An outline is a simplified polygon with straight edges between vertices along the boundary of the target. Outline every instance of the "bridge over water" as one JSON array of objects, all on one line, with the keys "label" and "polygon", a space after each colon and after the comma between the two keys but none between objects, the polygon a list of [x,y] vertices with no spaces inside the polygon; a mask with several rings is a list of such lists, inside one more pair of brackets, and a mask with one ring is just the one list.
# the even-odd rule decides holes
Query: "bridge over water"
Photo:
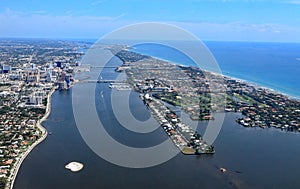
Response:
[{"label": "bridge over water", "polygon": [[77,83],[124,83],[127,81],[125,80],[81,80],[79,81],[75,82]]},{"label": "bridge over water", "polygon": [[94,66],[90,66],[90,68],[117,68],[119,66],[96,66],[92,65]]}]

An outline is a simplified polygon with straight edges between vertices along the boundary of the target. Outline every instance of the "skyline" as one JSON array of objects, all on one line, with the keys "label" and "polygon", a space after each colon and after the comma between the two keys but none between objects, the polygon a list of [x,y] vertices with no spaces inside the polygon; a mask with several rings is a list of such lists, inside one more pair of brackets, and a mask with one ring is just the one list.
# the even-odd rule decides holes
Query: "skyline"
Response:
[{"label": "skyline", "polygon": [[282,0],[271,1],[269,0],[192,0],[182,1],[178,0],[172,1],[161,1],[155,0],[150,2],[146,1],[134,0],[121,1],[115,0],[100,0],[77,1],[73,3],[46,0],[42,2],[35,0],[25,2],[20,0],[12,1],[4,0],[0,6],[0,20],[1,26],[0,37],[9,38],[69,38],[96,39],[100,38],[107,33],[124,26],[142,22],[158,22],[176,25],[194,34],[202,40],[229,41],[254,41],[277,42],[300,42],[300,38],[298,34],[300,33],[300,0],[295,0],[286,1]]},{"label": "skyline", "polygon": [[45,0],[41,2],[37,0],[14,1],[1,0],[0,8],[0,189],[45,189],[62,188],[71,189],[94,188],[127,189],[154,188],[171,189],[194,188],[299,188],[299,163],[300,149],[298,145],[300,129],[300,37],[299,12],[300,0],[204,0],[154,0],[150,1],[132,0],[103,0],[71,1]]}]

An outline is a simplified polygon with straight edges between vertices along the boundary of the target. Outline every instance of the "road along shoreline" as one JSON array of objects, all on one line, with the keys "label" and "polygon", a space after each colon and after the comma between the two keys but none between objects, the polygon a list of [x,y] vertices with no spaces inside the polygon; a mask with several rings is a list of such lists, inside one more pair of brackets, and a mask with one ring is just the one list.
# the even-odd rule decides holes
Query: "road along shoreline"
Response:
[{"label": "road along shoreline", "polygon": [[11,172],[7,180],[6,186],[5,189],[13,189],[14,183],[17,176],[19,170],[23,162],[30,152],[39,144],[46,139],[46,138],[48,134],[47,130],[42,126],[42,122],[46,120],[50,114],[51,112],[51,97],[54,92],[55,92],[56,88],[57,87],[53,87],[53,88],[49,93],[47,97],[47,102],[45,115],[39,120],[38,121],[36,125],[41,132],[42,132],[42,136],[31,145],[26,151],[21,154],[19,158],[14,164],[11,170]]}]

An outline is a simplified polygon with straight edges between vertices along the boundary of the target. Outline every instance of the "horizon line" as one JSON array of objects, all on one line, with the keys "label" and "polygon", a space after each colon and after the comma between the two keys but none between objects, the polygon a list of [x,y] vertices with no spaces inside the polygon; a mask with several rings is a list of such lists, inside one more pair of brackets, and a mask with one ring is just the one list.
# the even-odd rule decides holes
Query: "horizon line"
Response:
[{"label": "horizon line", "polygon": [[[0,37],[0,40],[11,39],[15,40],[19,39],[34,40],[71,40],[69,41],[73,40],[77,41],[78,40],[89,40],[90,43],[92,41],[97,42],[100,38],[101,40],[101,37],[97,38],[79,37],[33,37],[29,36],[27,37],[21,36],[23,37],[18,37],[12,36],[14,37],[9,37],[5,36],[7,37]],[[256,43],[296,43],[300,43],[300,41],[272,41],[268,40],[264,41],[260,40],[238,40],[230,39],[232,40],[226,39],[221,40],[211,39],[199,39],[200,41],[205,42],[233,42]],[[134,40],[135,39],[122,39],[120,40],[129,40],[127,41]],[[171,40],[174,41],[183,41],[181,40]],[[182,40],[185,41],[187,40]],[[116,40],[118,40],[117,38]],[[140,40],[139,38],[138,40]],[[161,41],[163,41],[162,39]]]}]

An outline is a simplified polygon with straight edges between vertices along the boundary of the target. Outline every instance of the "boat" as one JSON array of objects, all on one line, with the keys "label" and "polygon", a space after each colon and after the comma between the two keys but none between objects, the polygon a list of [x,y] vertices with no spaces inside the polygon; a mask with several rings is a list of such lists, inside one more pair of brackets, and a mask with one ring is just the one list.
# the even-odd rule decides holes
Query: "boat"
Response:
[{"label": "boat", "polygon": [[223,174],[224,173],[227,171],[225,168],[220,168],[220,170]]}]

